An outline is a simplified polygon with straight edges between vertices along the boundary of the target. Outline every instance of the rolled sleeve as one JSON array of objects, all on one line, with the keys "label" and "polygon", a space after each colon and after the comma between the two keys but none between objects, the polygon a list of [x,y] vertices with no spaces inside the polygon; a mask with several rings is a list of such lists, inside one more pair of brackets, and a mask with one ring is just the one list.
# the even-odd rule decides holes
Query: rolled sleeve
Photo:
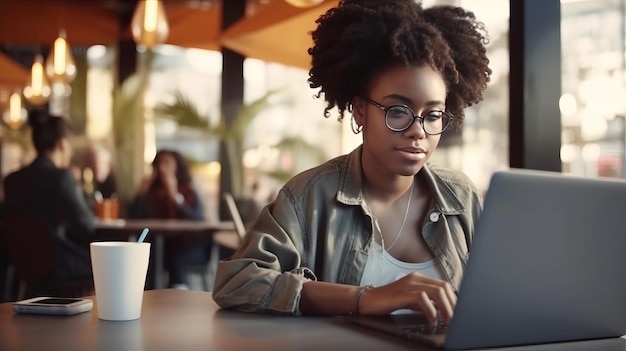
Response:
[{"label": "rolled sleeve", "polygon": [[301,255],[294,240],[300,233],[286,233],[281,223],[290,223],[291,228],[298,227],[293,225],[297,220],[293,211],[284,211],[291,207],[287,204],[281,204],[280,218],[276,218],[271,211],[272,206],[266,207],[261,213],[252,230],[247,234],[243,244],[234,254],[230,260],[223,260],[218,264],[213,297],[217,304],[224,308],[230,308],[247,312],[296,315],[300,314],[299,308],[300,296],[303,283],[307,281],[316,279],[312,271],[305,267],[301,267]]}]

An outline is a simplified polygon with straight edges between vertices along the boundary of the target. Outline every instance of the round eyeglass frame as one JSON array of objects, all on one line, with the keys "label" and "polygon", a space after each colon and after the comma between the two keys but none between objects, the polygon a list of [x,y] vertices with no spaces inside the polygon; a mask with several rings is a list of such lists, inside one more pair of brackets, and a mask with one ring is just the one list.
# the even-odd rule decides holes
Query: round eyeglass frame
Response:
[{"label": "round eyeglass frame", "polygon": [[[439,135],[443,133],[449,126],[454,117],[452,114],[446,111],[436,110],[430,112],[439,112],[443,115],[447,117],[447,123],[444,125],[442,125],[442,130],[437,133],[432,133],[426,130],[424,123],[424,119],[425,117],[417,115],[411,108],[405,105],[399,104],[392,105],[386,107],[379,103],[369,98],[365,97],[360,97],[367,102],[380,109],[385,112],[385,123],[388,129],[395,132],[402,132],[410,128],[414,124],[415,120],[419,120],[420,125],[424,131],[428,135]],[[411,122],[406,127],[402,128],[394,128],[389,125],[388,118],[388,111],[395,107],[401,107],[406,109],[412,114],[413,118]]]}]

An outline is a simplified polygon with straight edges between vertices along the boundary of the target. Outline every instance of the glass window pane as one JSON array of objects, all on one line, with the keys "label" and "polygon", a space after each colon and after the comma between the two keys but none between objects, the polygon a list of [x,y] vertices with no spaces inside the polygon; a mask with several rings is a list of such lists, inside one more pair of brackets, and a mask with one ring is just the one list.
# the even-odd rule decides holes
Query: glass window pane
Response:
[{"label": "glass window pane", "polygon": [[625,177],[624,151],[626,147],[626,134],[624,114],[626,110],[626,89],[624,85],[625,66],[624,11],[624,0],[585,0],[581,1],[561,0],[562,18],[561,22],[562,62],[562,95],[559,102],[562,124],[562,139],[561,156],[563,172],[588,177],[604,176],[609,177]]}]

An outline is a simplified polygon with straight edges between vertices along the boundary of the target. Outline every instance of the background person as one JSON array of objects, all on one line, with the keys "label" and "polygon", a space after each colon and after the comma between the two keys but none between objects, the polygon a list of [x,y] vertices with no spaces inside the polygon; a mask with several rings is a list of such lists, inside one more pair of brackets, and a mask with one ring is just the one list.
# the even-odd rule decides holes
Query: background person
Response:
[{"label": "background person", "polygon": [[63,278],[91,278],[91,266],[88,246],[94,235],[96,221],[84,198],[77,182],[69,167],[72,154],[72,149],[69,139],[69,124],[61,117],[48,115],[45,110],[35,110],[30,113],[29,121],[32,131],[32,139],[37,155],[34,161],[25,167],[7,176],[3,184],[5,195],[5,213],[18,212],[35,214],[43,218],[56,235],[58,240],[57,266],[55,268],[55,276]]},{"label": "background person", "polygon": [[482,195],[464,174],[428,163],[446,129],[460,126],[463,120],[463,109],[481,100],[491,73],[486,55],[484,27],[472,14],[458,7],[442,6],[425,9],[413,0],[387,0],[383,7],[379,0],[344,0],[317,20],[318,28],[312,33],[314,45],[309,51],[313,59],[308,81],[327,102],[325,117],[333,107],[351,113],[353,132],[362,133],[363,143],[348,155],[341,156],[294,177],[280,190],[275,201],[265,207],[243,244],[230,260],[219,263],[213,298],[222,307],[263,313],[340,315],[353,313],[379,315],[406,309],[421,311],[433,323],[437,323],[437,311],[445,324],[451,319],[474,231],[482,206]]},{"label": "background person", "polygon": [[[204,219],[202,202],[198,194],[193,188],[191,175],[187,163],[179,152],[171,150],[159,150],[152,163],[152,174],[144,180],[131,207],[131,218],[185,219],[200,220]],[[169,287],[183,289],[189,289],[187,274],[187,266],[203,264],[207,262],[210,251],[210,240],[205,235],[191,236],[167,237],[165,243],[165,260],[169,275]]]},{"label": "background person", "polygon": [[84,159],[85,167],[91,168],[93,175],[93,190],[98,191],[103,198],[107,199],[116,197],[117,190],[116,179],[113,170],[113,164],[111,151],[102,145],[90,145],[85,152]]}]

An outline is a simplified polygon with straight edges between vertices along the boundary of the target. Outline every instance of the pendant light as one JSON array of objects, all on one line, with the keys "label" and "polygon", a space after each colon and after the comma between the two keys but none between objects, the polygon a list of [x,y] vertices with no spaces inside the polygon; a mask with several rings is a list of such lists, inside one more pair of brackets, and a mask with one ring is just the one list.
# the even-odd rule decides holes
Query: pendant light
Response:
[{"label": "pendant light", "polygon": [[9,100],[9,106],[7,110],[3,113],[3,119],[9,128],[15,130],[20,128],[27,119],[27,111],[23,108],[21,94],[17,91],[16,91],[10,95]]},{"label": "pendant light", "polygon": [[31,74],[30,79],[23,92],[26,99],[31,105],[41,105],[47,102],[50,95],[50,87],[44,73],[43,58],[41,55],[37,55],[31,69]]},{"label": "pendant light", "polygon": [[155,45],[164,43],[167,39],[169,32],[169,28],[163,4],[160,0],[139,0],[132,17],[131,26],[132,35],[135,42],[144,46],[147,48],[151,48]]},{"label": "pendant light", "polygon": [[72,82],[76,76],[76,65],[68,43],[66,39],[66,35],[64,30],[61,30],[59,36],[55,41],[45,63],[45,69],[46,75],[52,84],[57,83],[68,84]]},{"label": "pendant light", "polygon": [[325,0],[285,0],[286,2],[295,7],[304,8],[306,8],[314,6],[322,3]]}]

